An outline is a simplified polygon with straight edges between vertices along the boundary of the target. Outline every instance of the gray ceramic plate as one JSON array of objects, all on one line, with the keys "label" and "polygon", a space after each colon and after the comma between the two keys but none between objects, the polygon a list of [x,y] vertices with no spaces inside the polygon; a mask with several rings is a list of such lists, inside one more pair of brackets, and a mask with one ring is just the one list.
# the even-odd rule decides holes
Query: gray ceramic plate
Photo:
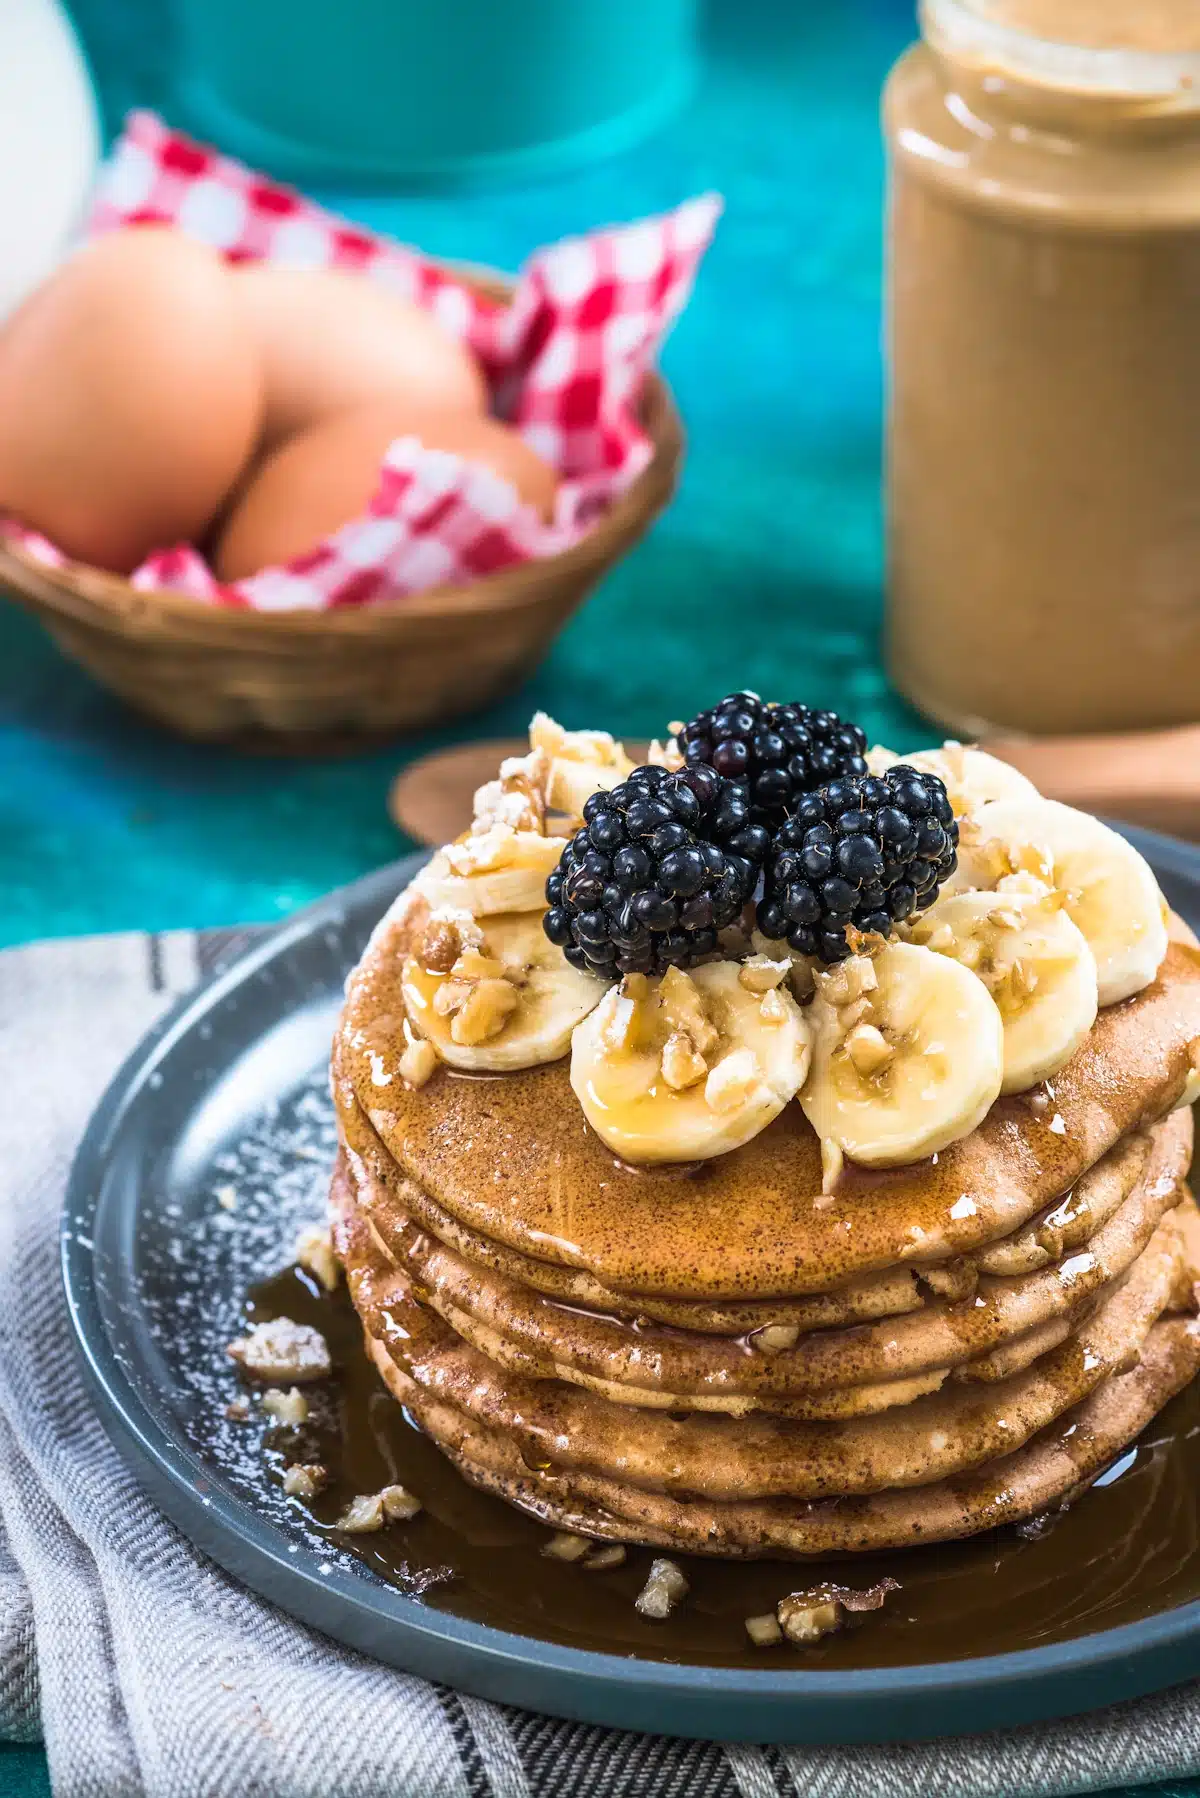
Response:
[{"label": "gray ceramic plate", "polygon": [[[851,1672],[754,1671],[689,1666],[586,1652],[495,1630],[425,1606],[375,1578],[320,1538],[301,1534],[292,1514],[253,1494],[214,1424],[214,1392],[203,1370],[218,1350],[203,1332],[224,1326],[221,1304],[236,1305],[244,1286],[246,1254],[287,1259],[289,1206],[308,1206],[327,1172],[328,1114],[321,1100],[321,1073],[344,979],[377,917],[419,864],[415,857],[369,877],[278,928],[182,1003],[131,1056],[100,1104],[77,1154],[64,1218],[62,1258],[70,1307],[95,1402],[112,1437],[168,1516],[213,1559],[281,1607],[365,1654],[485,1696],[598,1723],[694,1736],[789,1743],[897,1740],[1007,1725],[1091,1708],[1200,1675],[1200,1602],[1064,1643],[968,1661]],[[1200,852],[1168,839],[1132,834],[1153,864],[1173,906],[1200,926]],[[228,1213],[212,1203],[224,1180],[252,1193],[248,1208]],[[191,1230],[189,1256],[178,1253],[181,1228]]]}]

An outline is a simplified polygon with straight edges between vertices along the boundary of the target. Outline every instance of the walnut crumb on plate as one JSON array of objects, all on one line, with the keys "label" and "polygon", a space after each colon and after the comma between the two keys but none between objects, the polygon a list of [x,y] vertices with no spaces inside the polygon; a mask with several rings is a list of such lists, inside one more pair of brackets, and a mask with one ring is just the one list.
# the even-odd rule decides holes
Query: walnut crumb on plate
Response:
[{"label": "walnut crumb on plate", "polygon": [[286,1469],[282,1482],[282,1489],[287,1496],[309,1501],[317,1495],[329,1478],[327,1469],[319,1463],[296,1463]]},{"label": "walnut crumb on plate", "polygon": [[226,1351],[248,1377],[276,1384],[285,1381],[303,1383],[327,1378],[331,1371],[331,1362],[325,1338],[314,1327],[299,1324],[286,1316],[252,1326],[245,1336],[230,1343]]},{"label": "walnut crumb on plate", "polygon": [[277,1424],[288,1427],[297,1427],[306,1421],[309,1413],[308,1401],[297,1387],[293,1386],[287,1390],[272,1388],[263,1394],[261,1402],[263,1409]]}]

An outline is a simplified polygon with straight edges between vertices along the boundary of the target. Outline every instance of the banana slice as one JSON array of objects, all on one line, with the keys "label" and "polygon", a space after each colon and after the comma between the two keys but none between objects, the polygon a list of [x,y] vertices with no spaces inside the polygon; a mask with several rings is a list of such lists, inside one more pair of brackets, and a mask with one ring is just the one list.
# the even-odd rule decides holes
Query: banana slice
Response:
[{"label": "banana slice", "polygon": [[608,791],[617,785],[632,771],[634,764],[621,745],[609,733],[600,731],[568,731],[543,712],[537,712],[530,724],[531,751],[546,755],[548,767],[545,789],[546,802],[552,809],[581,818],[585,801],[597,791]]},{"label": "banana slice", "polygon": [[998,801],[983,807],[961,834],[956,886],[996,889],[1014,875],[1029,874],[1055,888],[1063,897],[1064,907],[1087,941],[1096,961],[1100,1007],[1114,1004],[1151,984],[1168,949],[1165,909],[1154,875],[1141,855],[1125,839],[1093,817],[1061,803],[1040,799]]},{"label": "banana slice", "polygon": [[543,932],[539,912],[490,916],[477,944],[462,948],[450,965],[430,967],[429,960],[450,961],[436,954],[437,937],[429,935],[403,965],[402,990],[408,1019],[419,1036],[429,1041],[440,1059],[452,1067],[473,1072],[507,1072],[555,1061],[566,1054],[575,1027],[599,1004],[606,990],[602,982],[571,967]]},{"label": "banana slice", "polygon": [[433,909],[466,910],[477,916],[546,910],[545,881],[557,864],[563,849],[563,839],[497,824],[476,835],[470,835],[440,850],[414,883]]},{"label": "banana slice", "polygon": [[812,1071],[799,1097],[805,1113],[824,1146],[830,1143],[851,1160],[870,1166],[902,1166],[930,1155],[974,1131],[1000,1093],[1003,1075],[1003,1029],[1000,1013],[983,983],[958,962],[912,943],[891,942],[872,957],[854,957],[817,978],[817,990],[809,1014],[814,1030]]},{"label": "banana slice", "polygon": [[757,965],[748,984],[738,963],[714,962],[685,973],[671,968],[659,979],[632,974],[611,990],[575,1033],[572,1045],[571,1083],[591,1126],[618,1157],[633,1163],[697,1161],[718,1155],[747,1143],[778,1115],[802,1085],[809,1066],[810,1042],[806,1018],[786,988],[784,963],[775,964],[774,985],[767,985],[764,969]]},{"label": "banana slice", "polygon": [[908,940],[955,959],[983,982],[1000,1012],[1003,1026],[1003,1093],[1024,1091],[1056,1073],[1083,1042],[1095,1021],[1098,999],[1096,963],[1084,936],[1066,913],[1059,894],[1012,891],[999,894],[973,891],[942,898],[908,927]]},{"label": "banana slice", "polygon": [[931,748],[901,757],[881,746],[870,749],[866,757],[870,773],[879,775],[901,762],[924,772],[932,773],[942,780],[956,818],[971,816],[985,804],[1002,799],[1035,799],[1041,795],[1029,779],[1007,763],[975,747],[948,741],[939,748]]}]

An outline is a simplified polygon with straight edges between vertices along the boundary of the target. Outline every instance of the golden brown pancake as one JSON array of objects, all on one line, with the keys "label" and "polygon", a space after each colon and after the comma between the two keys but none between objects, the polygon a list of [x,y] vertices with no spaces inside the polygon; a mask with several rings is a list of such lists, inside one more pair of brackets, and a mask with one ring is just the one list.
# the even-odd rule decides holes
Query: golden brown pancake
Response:
[{"label": "golden brown pancake", "polygon": [[[1140,1179],[1171,1179],[1169,1172],[1147,1173],[1156,1126],[1134,1132],[1112,1148],[1070,1190],[1010,1237],[951,1261],[879,1270],[825,1292],[741,1303],[670,1300],[658,1294],[618,1292],[601,1284],[591,1274],[525,1256],[462,1225],[399,1169],[359,1107],[354,1103],[339,1121],[343,1138],[359,1154],[375,1185],[386,1189],[386,1201],[376,1206],[373,1219],[386,1242],[393,1218],[412,1219],[468,1262],[566,1304],[628,1319],[652,1319],[688,1330],[731,1336],[748,1334],[775,1323],[794,1325],[804,1331],[900,1315],[945,1298],[965,1300],[974,1293],[981,1270],[1009,1277],[1039,1269],[1083,1245],[1128,1196]],[[1191,1123],[1174,1126],[1190,1133]]]},{"label": "golden brown pancake", "polygon": [[791,1559],[919,1546],[1014,1524],[1070,1500],[1087,1487],[1200,1369],[1200,1336],[1194,1319],[1173,1316],[1152,1326],[1137,1366],[1104,1382],[1089,1399],[1016,1452],[952,1480],[864,1497],[800,1502],[793,1499],[718,1503],[651,1492],[595,1476],[530,1470],[510,1441],[424,1393],[391,1361],[382,1345],[368,1336],[368,1349],[388,1387],[469,1480],[556,1528],[605,1539],[719,1557]]},{"label": "golden brown pancake", "polygon": [[[514,1444],[529,1468],[614,1479],[652,1491],[728,1501],[780,1496],[809,1498],[863,1494],[949,1479],[1018,1448],[1131,1362],[1154,1322],[1171,1304],[1185,1266],[1194,1271],[1196,1257],[1190,1244],[1186,1253],[1177,1214],[1168,1214],[1128,1274],[1068,1340],[1006,1383],[982,1388],[956,1385],[885,1414],[842,1422],[803,1422],[760,1413],[738,1416],[639,1410],[572,1385],[503,1367],[471,1346],[416,1299],[406,1276],[382,1257],[344,1179],[338,1179],[338,1245],[365,1330],[416,1386]],[[1188,1203],[1189,1229],[1200,1237],[1200,1217]]]},{"label": "golden brown pancake", "polygon": [[999,1099],[978,1130],[927,1161],[886,1171],[847,1166],[834,1194],[822,1195],[819,1144],[799,1105],[791,1105],[750,1143],[690,1171],[624,1167],[591,1131],[571,1090],[566,1062],[483,1080],[440,1068],[421,1090],[408,1090],[395,1070],[404,1047],[400,970],[415,924],[403,915],[384,922],[351,980],[333,1054],[334,1097],[347,1134],[357,1102],[400,1169],[463,1226],[530,1258],[588,1273],[610,1290],[689,1300],[751,1300],[824,1292],[876,1270],[956,1258],[1011,1234],[1064,1195],[1122,1137],[1168,1112],[1184,1093],[1191,1066],[1189,1044],[1200,1043],[1200,950],[1174,940],[1155,981],[1135,997],[1102,1011],[1086,1042],[1053,1080],[1053,1102],[1043,1110],[1026,1094]]},{"label": "golden brown pancake", "polygon": [[[432,1308],[465,1339],[503,1365],[529,1368],[545,1377],[572,1380],[630,1404],[742,1410],[745,1401],[773,1410],[778,1399],[848,1387],[877,1386],[961,1367],[1062,1319],[1061,1341],[1077,1312],[1093,1301],[1140,1256],[1165,1211],[1177,1203],[1193,1140],[1190,1112],[1180,1112],[1157,1126],[1148,1166],[1128,1197],[1083,1247],[1032,1274],[1014,1279],[983,1278],[965,1301],[936,1301],[897,1319],[805,1334],[789,1346],[754,1333],[723,1338],[604,1314],[550,1300],[494,1271],[474,1265],[400,1212],[387,1186],[350,1153],[354,1187],[383,1249]],[[801,1414],[826,1415],[820,1404],[811,1404]]]}]

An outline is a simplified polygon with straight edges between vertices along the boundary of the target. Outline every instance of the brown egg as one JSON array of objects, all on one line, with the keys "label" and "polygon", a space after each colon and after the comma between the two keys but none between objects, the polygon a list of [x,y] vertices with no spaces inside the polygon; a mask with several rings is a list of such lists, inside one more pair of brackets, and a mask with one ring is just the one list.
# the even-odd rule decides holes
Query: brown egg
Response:
[{"label": "brown egg", "polygon": [[291,438],[256,467],[232,507],[215,552],[214,565],[219,578],[231,582],[288,561],[313,548],[333,532],[363,514],[377,489],[380,466],[389,444],[399,436],[413,434],[429,447],[453,452],[490,468],[513,483],[522,499],[535,506],[547,520],[552,517],[558,482],[556,472],[509,427],[488,417],[470,413],[426,412],[392,403],[379,403],[340,414]]},{"label": "brown egg", "polygon": [[485,382],[474,356],[426,310],[404,300],[361,273],[319,269],[292,269],[264,264],[244,264],[233,271],[233,281],[255,332],[265,373],[264,447],[270,448],[296,432],[347,408],[394,396],[424,405],[486,413],[488,400]]},{"label": "brown egg", "polygon": [[201,537],[253,451],[261,417],[261,374],[255,344],[218,254],[168,227],[139,227],[114,232],[79,250],[24,304],[0,334],[0,513],[11,513],[46,536],[72,558],[127,574],[152,550]]}]

